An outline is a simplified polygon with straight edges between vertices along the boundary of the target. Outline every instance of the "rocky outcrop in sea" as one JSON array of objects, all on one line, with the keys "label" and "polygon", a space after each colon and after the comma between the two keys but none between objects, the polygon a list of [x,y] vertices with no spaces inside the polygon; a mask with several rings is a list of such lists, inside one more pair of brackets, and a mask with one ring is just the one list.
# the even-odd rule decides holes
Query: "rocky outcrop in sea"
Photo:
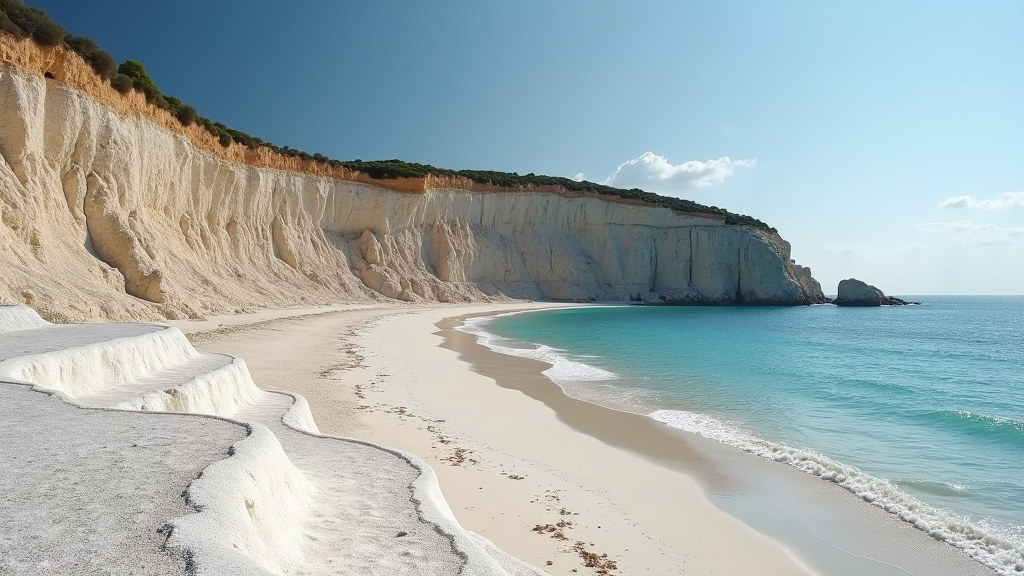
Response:
[{"label": "rocky outcrop in sea", "polygon": [[910,302],[898,298],[886,296],[881,290],[874,286],[853,278],[840,281],[836,298],[833,303],[839,306],[859,306],[863,307],[919,304],[919,302]]}]

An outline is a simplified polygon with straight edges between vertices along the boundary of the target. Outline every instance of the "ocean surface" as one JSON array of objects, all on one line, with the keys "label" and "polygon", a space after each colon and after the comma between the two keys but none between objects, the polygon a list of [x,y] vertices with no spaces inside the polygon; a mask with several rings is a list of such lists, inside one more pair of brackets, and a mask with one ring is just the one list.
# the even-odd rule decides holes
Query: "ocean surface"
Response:
[{"label": "ocean surface", "polygon": [[646,414],[666,424],[702,435],[796,467],[844,487],[871,504],[880,506],[938,539],[946,541],[1002,574],[1024,574],[1024,297],[921,297],[920,307],[842,308],[829,305],[790,308],[609,306],[553,310],[471,320],[465,328],[495,351],[540,359],[554,365],[544,373],[574,397]]}]

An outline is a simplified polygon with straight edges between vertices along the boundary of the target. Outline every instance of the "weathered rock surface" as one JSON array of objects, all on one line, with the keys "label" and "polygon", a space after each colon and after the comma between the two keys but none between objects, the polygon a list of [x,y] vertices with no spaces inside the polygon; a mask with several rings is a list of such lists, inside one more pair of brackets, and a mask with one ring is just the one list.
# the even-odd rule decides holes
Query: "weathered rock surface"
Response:
[{"label": "weathered rock surface", "polygon": [[631,299],[678,304],[805,304],[825,301],[819,286],[808,270],[790,261],[790,245],[770,231],[725,224],[715,217],[538,192],[479,192],[437,188],[423,193],[398,192],[364,183],[252,166],[222,158],[193,145],[186,137],[143,118],[125,116],[59,81],[0,64],[0,271],[0,301],[30,304],[52,319],[162,319],[232,312],[258,307],[390,299],[447,302],[514,298],[582,301]]},{"label": "weathered rock surface", "polygon": [[840,281],[836,298],[833,303],[839,306],[874,306],[920,304],[917,302],[909,302],[898,298],[886,296],[881,290],[860,280],[851,278]]}]

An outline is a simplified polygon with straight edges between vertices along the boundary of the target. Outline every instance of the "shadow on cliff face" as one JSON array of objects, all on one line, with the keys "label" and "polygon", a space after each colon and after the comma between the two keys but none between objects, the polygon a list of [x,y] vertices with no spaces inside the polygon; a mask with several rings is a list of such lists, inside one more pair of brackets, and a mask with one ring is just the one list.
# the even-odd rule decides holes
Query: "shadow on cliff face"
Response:
[{"label": "shadow on cliff face", "polygon": [[135,297],[155,303],[164,303],[165,296],[161,287],[162,276],[153,259],[155,255],[153,248],[139,238],[144,234],[136,212],[132,211],[126,216],[108,185],[96,174],[90,174],[87,178],[87,191],[84,201],[84,210],[89,239],[96,254],[101,260],[120,271],[124,279],[126,292]]}]

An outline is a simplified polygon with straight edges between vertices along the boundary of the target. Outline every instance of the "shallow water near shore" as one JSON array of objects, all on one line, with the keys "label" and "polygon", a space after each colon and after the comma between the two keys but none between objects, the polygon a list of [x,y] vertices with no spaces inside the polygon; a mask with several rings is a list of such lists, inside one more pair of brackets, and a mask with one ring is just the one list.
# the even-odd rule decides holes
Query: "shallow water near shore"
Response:
[{"label": "shallow water near shore", "polygon": [[917,297],[923,306],[852,309],[823,306],[795,308],[720,308],[592,307],[513,315],[467,323],[496,351],[541,359],[553,365],[544,373],[575,397],[652,416],[662,422],[798,468],[838,485],[938,539],[944,539],[1003,575],[1024,572],[1024,376],[1024,297]]}]

